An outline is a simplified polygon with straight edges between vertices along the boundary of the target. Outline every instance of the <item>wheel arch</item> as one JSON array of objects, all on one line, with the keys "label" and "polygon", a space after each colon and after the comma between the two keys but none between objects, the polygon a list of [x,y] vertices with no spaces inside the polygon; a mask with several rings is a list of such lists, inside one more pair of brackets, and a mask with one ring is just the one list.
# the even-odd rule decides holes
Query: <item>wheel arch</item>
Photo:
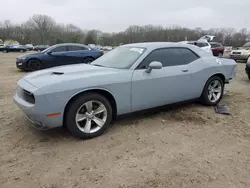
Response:
[{"label": "wheel arch", "polygon": [[85,90],[84,90],[77,93],[71,97],[65,106],[63,113],[63,126],[66,126],[64,125],[65,119],[65,117],[68,109],[70,105],[76,98],[84,95],[85,94],[92,92],[97,93],[105,97],[106,98],[107,98],[111,105],[113,112],[112,116],[113,115],[112,119],[116,119],[115,118],[117,114],[117,104],[113,94],[109,91],[105,89],[101,88],[93,88]]},{"label": "wheel arch", "polygon": [[43,65],[41,60],[37,58],[31,58],[27,60],[26,68],[28,68],[29,62],[32,60],[37,60],[38,61]]},{"label": "wheel arch", "polygon": [[90,58],[94,60],[96,59],[92,56],[90,55],[88,55],[83,58],[85,59]]},{"label": "wheel arch", "polygon": [[206,80],[208,80],[213,77],[216,76],[220,77],[222,79],[223,83],[226,83],[226,76],[225,78],[224,74],[220,73],[215,73],[217,74],[214,74],[210,77]]}]

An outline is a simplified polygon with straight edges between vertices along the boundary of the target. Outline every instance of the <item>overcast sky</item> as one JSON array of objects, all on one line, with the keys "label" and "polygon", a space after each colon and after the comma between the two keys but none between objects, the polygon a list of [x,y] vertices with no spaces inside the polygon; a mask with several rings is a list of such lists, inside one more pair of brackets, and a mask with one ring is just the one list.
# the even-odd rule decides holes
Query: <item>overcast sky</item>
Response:
[{"label": "overcast sky", "polygon": [[15,23],[20,23],[26,20],[34,14],[45,14],[51,16],[57,23],[72,23],[83,29],[99,29],[103,31],[114,32],[120,31],[125,29],[130,25],[134,24],[139,25],[151,24],[167,26],[176,25],[192,28],[199,27],[205,28],[232,27],[237,29],[246,28],[250,28],[249,24],[250,14],[250,0],[174,0],[6,0],[1,0],[0,22],[7,19]]}]

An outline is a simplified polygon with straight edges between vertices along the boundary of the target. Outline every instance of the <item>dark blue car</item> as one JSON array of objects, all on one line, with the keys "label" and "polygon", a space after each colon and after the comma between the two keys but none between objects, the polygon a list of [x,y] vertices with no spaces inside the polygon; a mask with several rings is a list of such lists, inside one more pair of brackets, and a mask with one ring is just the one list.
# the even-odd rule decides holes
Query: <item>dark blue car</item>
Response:
[{"label": "dark blue car", "polygon": [[17,69],[18,68],[24,70],[38,70],[57,66],[73,64],[82,63],[89,63],[93,61],[103,55],[103,52],[99,50],[95,49],[93,49],[85,45],[81,44],[67,43],[63,43],[65,44],[59,44],[52,46],[41,52],[40,53],[28,54],[21,56],[17,57],[16,62]]}]

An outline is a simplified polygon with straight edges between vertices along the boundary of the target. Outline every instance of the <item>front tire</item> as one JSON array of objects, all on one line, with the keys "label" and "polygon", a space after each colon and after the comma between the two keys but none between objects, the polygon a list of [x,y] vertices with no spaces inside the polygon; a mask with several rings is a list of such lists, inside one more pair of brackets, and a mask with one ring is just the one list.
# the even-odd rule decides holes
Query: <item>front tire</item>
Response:
[{"label": "front tire", "polygon": [[200,98],[201,101],[204,105],[213,106],[220,102],[221,98],[222,99],[224,91],[224,83],[222,79],[218,76],[213,76],[207,81],[204,87],[202,94]]},{"label": "front tire", "polygon": [[92,62],[93,60],[94,62],[94,59],[90,57],[88,57],[84,59],[83,63],[88,64]]},{"label": "front tire", "polygon": [[110,102],[103,96],[97,93],[93,93],[91,92],[78,97],[74,100],[66,110],[65,119],[65,124],[68,129],[72,134],[74,136],[80,138],[88,139],[96,137],[102,134],[110,124],[112,120],[112,108]]},{"label": "front tire", "polygon": [[42,69],[42,64],[39,60],[35,59],[31,59],[33,60],[29,60],[27,65],[27,69],[28,69],[32,71],[34,71]]}]

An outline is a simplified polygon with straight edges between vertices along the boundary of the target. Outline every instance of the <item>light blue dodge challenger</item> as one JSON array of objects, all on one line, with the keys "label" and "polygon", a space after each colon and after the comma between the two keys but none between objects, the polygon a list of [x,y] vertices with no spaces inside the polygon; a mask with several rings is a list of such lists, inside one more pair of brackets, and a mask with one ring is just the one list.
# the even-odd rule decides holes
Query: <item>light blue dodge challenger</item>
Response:
[{"label": "light blue dodge challenger", "polygon": [[193,99],[199,99],[204,105],[215,105],[220,101],[223,95],[224,85],[236,75],[236,62],[233,60],[214,57],[209,53],[202,49],[193,45],[177,43],[157,42],[150,43],[139,43],[123,45],[116,48],[89,64],[73,65],[64,66],[38,71],[27,75],[20,79],[14,97],[14,101],[26,115],[36,128],[43,130],[61,126],[66,126],[74,136],[82,138],[91,138],[101,135],[111,122],[116,116],[142,110]]}]

